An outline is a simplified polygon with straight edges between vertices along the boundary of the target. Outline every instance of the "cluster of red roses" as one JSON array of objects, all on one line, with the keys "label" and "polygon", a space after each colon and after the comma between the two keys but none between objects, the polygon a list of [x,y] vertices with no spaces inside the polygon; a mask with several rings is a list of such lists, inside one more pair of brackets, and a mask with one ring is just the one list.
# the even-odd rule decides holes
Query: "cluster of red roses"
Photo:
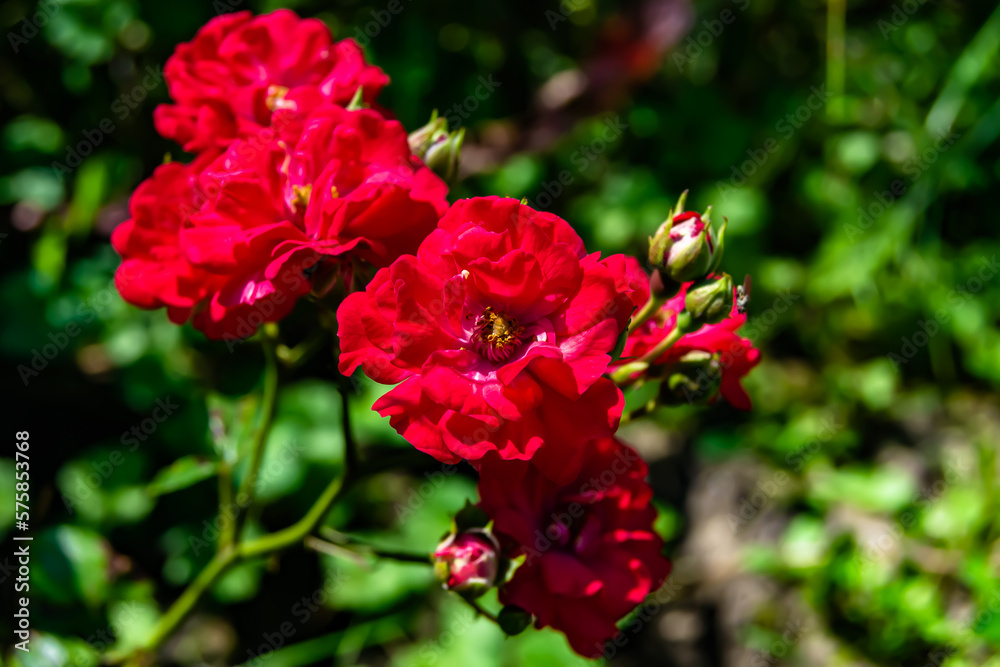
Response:
[{"label": "cluster of red roses", "polygon": [[416,248],[447,208],[445,183],[412,154],[404,127],[375,109],[359,108],[361,102],[372,103],[389,78],[378,68],[365,62],[361,48],[352,39],[334,43],[324,23],[283,10],[258,18],[245,11],[210,20],[191,43],[180,45],[164,69],[169,91],[176,104],[160,106],[155,113],[157,131],[197,155],[190,164],[166,163],[137,188],[131,202],[132,218],[116,229],[111,242],[124,259],[115,280],[125,300],[146,308],[166,307],[172,322],[189,320],[211,338],[245,338],[265,322],[277,321],[289,313],[299,297],[341,278],[349,284],[357,261],[381,267]]},{"label": "cluster of red roses", "polygon": [[[731,282],[692,283],[714,273],[722,246],[701,215],[677,211],[657,236],[653,283],[635,259],[589,252],[568,222],[510,198],[485,197],[446,203],[447,186],[419,158],[428,136],[408,137],[402,126],[371,105],[388,79],[351,40],[334,43],[322,23],[280,11],[259,18],[243,12],[214,19],[168,61],[166,75],[173,104],[156,109],[156,129],[197,155],[190,164],[166,163],[138,188],[131,201],[132,218],[116,229],[112,242],[124,259],[115,279],[124,298],[139,307],[166,307],[172,322],[188,321],[212,338],[243,337],[289,313],[297,299],[311,292],[322,297],[336,284],[349,293],[337,310],[341,373],[351,374],[359,367],[375,381],[396,385],[373,405],[407,441],[443,462],[469,461],[480,473],[481,506],[493,522],[488,540],[449,539],[447,583],[456,588],[487,565],[486,583],[499,585],[501,601],[532,613],[537,624],[563,630],[576,652],[592,657],[617,633],[616,623],[663,582],[670,569],[656,533],[645,462],[614,437],[625,407],[621,386],[655,375],[676,392],[695,381],[702,394],[714,384],[737,407],[749,406],[738,380],[757,360],[757,350],[734,333],[743,321]],[[379,269],[362,292],[353,290],[361,266]],[[496,569],[497,550],[520,564],[512,574]]]}]

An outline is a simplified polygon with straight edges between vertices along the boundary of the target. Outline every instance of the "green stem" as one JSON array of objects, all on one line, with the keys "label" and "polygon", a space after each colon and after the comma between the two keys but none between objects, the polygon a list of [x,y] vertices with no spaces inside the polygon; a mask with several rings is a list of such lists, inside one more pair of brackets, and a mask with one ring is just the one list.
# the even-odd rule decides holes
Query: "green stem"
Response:
[{"label": "green stem", "polygon": [[460,596],[477,614],[488,619],[499,626],[500,625],[497,616],[483,608],[479,603],[474,600]]},{"label": "green stem", "polygon": [[359,458],[356,444],[353,438],[350,419],[349,390],[350,383],[348,378],[341,376],[341,380],[339,384],[339,392],[341,399],[341,410],[342,428],[344,439],[344,448],[345,476],[352,475],[358,470],[359,464]]},{"label": "green stem", "polygon": [[343,475],[332,480],[305,516],[293,525],[281,530],[247,541],[240,546],[239,553],[241,558],[249,558],[268,555],[284,549],[300,542],[318,526],[342,491],[349,486],[349,481]]},{"label": "green stem", "polygon": [[[202,596],[232,564],[238,560],[238,552],[232,548],[227,548],[217,553],[207,566],[171,606],[165,615],[160,618],[143,652],[147,655],[153,653],[173,632],[183,621],[193,609]],[[129,664],[141,664],[141,658],[135,656]]]},{"label": "green stem", "polygon": [[[238,497],[246,500],[240,505],[248,509],[254,502],[257,478],[262,461],[265,447],[274,415],[277,398],[279,373],[275,342],[271,337],[266,335],[261,339],[265,358],[265,367],[261,422],[256,432],[252,445],[250,466],[240,486]],[[235,538],[240,536],[246,521],[247,511],[238,513],[233,531]]]},{"label": "green stem", "polygon": [[686,334],[693,330],[690,316],[685,310],[677,314],[676,323],[670,333],[648,352],[640,358],[628,362],[611,374],[611,379],[620,387],[630,386],[635,380],[634,376],[642,373],[658,358]]},{"label": "green stem", "polygon": [[[264,557],[301,543],[319,525],[341,493],[360,477],[355,468],[345,468],[345,472],[330,482],[304,517],[291,526],[273,533],[220,549],[208,565],[188,587],[160,619],[145,647],[137,650],[128,658],[128,665],[142,665],[181,624],[207,590],[234,564],[245,559]],[[255,445],[255,453],[261,447],[257,444],[264,441],[272,416],[277,385],[277,372],[273,341],[265,344],[268,351],[268,378],[265,385],[265,417]],[[353,440],[346,417],[343,421],[345,445],[353,448]],[[256,465],[251,467],[254,473],[259,465],[259,456]],[[119,662],[126,657],[116,657],[111,660]],[[240,540],[240,533],[236,532],[236,540]],[[347,404],[345,399],[344,408],[347,415]]]},{"label": "green stem", "polygon": [[[220,463],[219,474],[219,500],[220,516],[225,516],[226,509],[234,507],[234,493],[232,473],[232,467],[228,461],[224,460]],[[235,543],[236,529],[236,522],[226,520],[223,524],[218,543],[218,551],[222,551]]]},{"label": "green stem", "polygon": [[317,351],[321,349],[327,338],[327,331],[322,331],[297,345],[293,348],[290,348],[285,345],[279,345],[276,350],[278,359],[288,368],[296,368],[311,358]]},{"label": "green stem", "polygon": [[656,406],[655,401],[649,401],[623,416],[621,420],[621,424],[625,424],[652,413]]},{"label": "green stem", "polygon": [[628,327],[628,334],[632,333],[653,316],[657,313],[666,302],[665,298],[661,299],[651,295],[646,303],[632,318]]},{"label": "green stem", "polygon": [[302,541],[321,521],[340,494],[347,486],[345,478],[340,476],[329,484],[304,518],[287,528],[249,541],[237,546],[221,550],[161,618],[146,646],[129,664],[141,664],[139,656],[152,654],[177,628],[192,610],[203,594],[234,564],[245,559],[263,557],[285,549]]},{"label": "green stem", "polygon": [[305,545],[309,548],[335,556],[345,556],[353,559],[362,558],[369,556],[401,562],[416,563],[428,565],[432,563],[430,554],[422,554],[374,548],[362,542],[357,544],[359,549],[350,548],[350,542],[337,543],[324,540],[308,535],[305,539]]}]

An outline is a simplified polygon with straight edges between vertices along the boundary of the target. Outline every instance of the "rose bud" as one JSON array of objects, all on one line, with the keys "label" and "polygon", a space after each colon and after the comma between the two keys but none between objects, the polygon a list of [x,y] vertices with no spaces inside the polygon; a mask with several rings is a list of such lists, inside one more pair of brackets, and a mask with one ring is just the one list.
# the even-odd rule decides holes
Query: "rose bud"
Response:
[{"label": "rose bud", "polygon": [[436,549],[433,555],[435,576],[442,582],[444,587],[469,598],[479,597],[495,585],[500,568],[499,544],[487,530],[475,529],[462,533],[449,535]]},{"label": "rose bud", "polygon": [[447,120],[439,116],[436,110],[432,114],[430,121],[424,126],[409,134],[408,138],[411,151],[436,173],[447,180],[453,178],[457,171],[461,148],[465,132],[463,128],[449,134]]},{"label": "rose bud", "polygon": [[703,324],[719,324],[732,313],[735,296],[734,286],[731,277],[724,273],[720,275],[698,281],[688,289],[685,301],[685,310],[691,317],[691,330],[695,330]]},{"label": "rose bud", "polygon": [[422,159],[433,142],[442,134],[447,134],[447,120],[439,115],[435,108],[428,123],[408,135],[408,142],[412,153]]},{"label": "rose bud", "polygon": [[716,234],[710,221],[711,207],[703,214],[683,210],[687,192],[681,195],[675,209],[671,209],[667,219],[650,239],[649,261],[653,267],[659,271],[668,296],[676,293],[682,283],[693,281],[713,273],[719,266],[722,256],[725,226]]},{"label": "rose bud", "polygon": [[701,350],[691,350],[678,360],[664,369],[664,379],[660,387],[659,399],[661,404],[666,405],[699,404],[706,403],[717,394],[721,386],[722,370],[718,353],[713,353]]}]

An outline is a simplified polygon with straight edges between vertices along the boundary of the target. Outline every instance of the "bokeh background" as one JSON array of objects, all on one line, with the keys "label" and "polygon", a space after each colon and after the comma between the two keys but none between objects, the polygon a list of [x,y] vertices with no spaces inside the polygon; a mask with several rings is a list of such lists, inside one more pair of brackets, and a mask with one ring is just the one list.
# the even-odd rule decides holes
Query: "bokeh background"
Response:
[{"label": "bokeh background", "polygon": [[[763,351],[763,361],[745,381],[755,407],[745,414],[725,405],[663,409],[621,431],[648,460],[675,573],[626,627],[627,644],[610,657],[614,665],[948,665],[1000,665],[1000,404],[1000,297],[997,180],[1000,175],[1000,11],[992,2],[835,0],[653,0],[631,3],[596,0],[474,2],[403,0],[394,15],[386,2],[54,0],[0,2],[2,107],[0,275],[0,347],[5,435],[31,431],[34,652],[10,651],[10,614],[2,616],[3,661],[15,666],[94,665],[108,645],[134,646],[210,557],[220,464],[238,459],[257,407],[263,357],[254,343],[228,348],[121,302],[110,281],[118,262],[108,235],[127,215],[128,194],[167,155],[184,157],[152,130],[151,109],[168,98],[159,72],[172,50],[218,12],[286,6],[327,21],[338,37],[356,36],[393,79],[382,100],[410,130],[423,124],[435,108],[468,131],[462,177],[452,195],[509,194],[570,219],[593,250],[638,253],[680,192],[729,219],[725,269],[754,277],[747,333]],[[166,662],[188,665],[580,665],[559,634],[546,630],[509,639],[436,586],[426,565],[359,562],[298,548],[269,561],[241,565],[224,578],[165,650]],[[470,469],[449,473],[408,447],[368,408],[380,389],[360,383],[350,397],[357,438],[374,455],[412,455],[411,463],[354,489],[328,520],[389,547],[427,552],[475,486]],[[292,524],[341,466],[340,399],[328,351],[287,379],[264,467],[266,484],[249,517],[252,532]],[[13,496],[13,461],[1,458],[0,497]],[[12,503],[3,501],[0,530],[10,546]],[[12,585],[7,546],[0,575],[6,599]]]}]

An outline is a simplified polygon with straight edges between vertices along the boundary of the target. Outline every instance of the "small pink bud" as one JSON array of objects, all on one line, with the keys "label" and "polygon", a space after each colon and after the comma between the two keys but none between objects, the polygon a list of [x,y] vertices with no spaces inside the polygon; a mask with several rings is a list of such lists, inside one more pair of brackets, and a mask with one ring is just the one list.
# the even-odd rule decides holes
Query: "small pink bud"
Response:
[{"label": "small pink bud", "polygon": [[479,597],[495,584],[499,568],[499,545],[491,534],[483,530],[474,529],[460,534],[451,534],[438,546],[433,555],[435,574],[447,589],[472,597]]}]

